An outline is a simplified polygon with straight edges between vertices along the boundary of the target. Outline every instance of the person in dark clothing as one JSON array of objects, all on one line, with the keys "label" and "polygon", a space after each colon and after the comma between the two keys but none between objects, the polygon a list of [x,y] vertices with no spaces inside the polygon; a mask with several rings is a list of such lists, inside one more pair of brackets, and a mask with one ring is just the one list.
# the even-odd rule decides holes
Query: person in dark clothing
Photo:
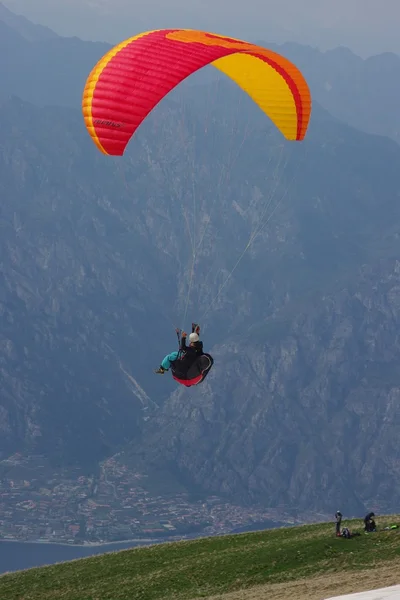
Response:
[{"label": "person in dark clothing", "polygon": [[376,531],[376,524],[374,519],[375,515],[374,512],[370,512],[365,516],[364,521],[364,529],[367,533]]},{"label": "person in dark clothing", "polygon": [[195,385],[203,381],[213,365],[213,360],[211,356],[203,352],[203,342],[199,340],[200,326],[193,323],[192,332],[189,336],[189,346],[186,345],[187,334],[182,332],[179,350],[166,355],[160,366],[155,372],[158,374],[163,374],[171,368],[173,377],[177,381],[188,387]]},{"label": "person in dark clothing", "polygon": [[338,511],[335,513],[336,525],[336,536],[340,536],[341,534],[341,529],[342,515],[340,511]]},{"label": "person in dark clothing", "polygon": [[354,532],[356,533],[351,532],[347,527],[344,527],[341,533],[340,533],[337,535],[346,539],[350,539],[362,535],[358,532]]}]

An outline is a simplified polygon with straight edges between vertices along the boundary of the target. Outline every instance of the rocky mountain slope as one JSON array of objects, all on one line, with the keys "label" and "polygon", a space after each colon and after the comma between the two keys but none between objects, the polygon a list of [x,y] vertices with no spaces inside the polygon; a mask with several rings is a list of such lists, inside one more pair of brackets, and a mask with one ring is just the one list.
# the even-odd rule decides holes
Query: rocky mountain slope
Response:
[{"label": "rocky mountain slope", "polygon": [[[334,501],[353,509],[369,501],[389,505],[398,502],[396,433],[398,292],[398,169],[400,150],[394,142],[356,132],[316,108],[309,138],[304,144],[283,144],[277,132],[249,105],[247,123],[228,115],[218,119],[212,94],[210,133],[204,131],[204,117],[196,112],[182,116],[181,105],[172,99],[159,106],[138,135],[125,161],[116,161],[94,153],[77,111],[56,108],[40,110],[13,97],[1,106],[1,180],[2,445],[3,456],[19,448],[39,450],[63,463],[87,461],[89,465],[130,443],[127,456],[135,467],[167,472],[190,489],[229,494],[247,502],[323,508]],[[156,379],[151,370],[174,344],[173,324],[194,318],[203,322],[205,343],[215,356],[215,367],[206,384],[196,391],[176,390],[169,378]],[[257,227],[260,232],[234,271],[238,258]],[[196,250],[193,280],[191,275],[194,242]],[[221,95],[235,92],[218,88]],[[233,142],[237,153],[229,156]]]},{"label": "rocky mountain slope", "polygon": [[[358,511],[368,507],[391,511],[400,502],[398,436],[399,222],[399,179],[400,149],[394,141],[351,129],[315,104],[309,136],[303,144],[288,144],[240,91],[222,81],[184,88],[161,103],[138,132],[123,161],[99,155],[88,138],[79,109],[34,105],[9,94],[24,90],[39,105],[51,88],[53,102],[61,93],[42,66],[42,87],[34,85],[38,75],[22,86],[21,72],[6,71],[20,86],[17,91],[9,78],[0,106],[0,288],[1,458],[15,451],[44,453],[56,464],[83,464],[92,470],[102,458],[121,451],[120,459],[135,467],[204,494],[225,494],[242,502],[308,509]],[[193,391],[177,389],[168,376],[157,378],[152,371],[166,352],[175,348],[174,326],[188,326],[193,319],[203,324],[204,342],[215,358],[215,367],[204,385]]]}]

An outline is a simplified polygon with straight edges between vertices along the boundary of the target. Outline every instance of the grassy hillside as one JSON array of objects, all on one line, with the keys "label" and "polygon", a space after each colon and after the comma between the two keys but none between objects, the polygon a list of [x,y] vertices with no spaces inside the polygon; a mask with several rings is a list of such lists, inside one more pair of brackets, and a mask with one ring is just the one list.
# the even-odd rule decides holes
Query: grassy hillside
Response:
[{"label": "grassy hillside", "polygon": [[[362,590],[362,570],[381,567],[387,574],[391,567],[400,574],[400,530],[381,531],[385,525],[398,522],[399,517],[379,518],[378,524],[380,531],[348,540],[334,537],[333,524],[322,524],[197,540],[123,551],[18,573],[5,575],[0,578],[0,599],[5,600],[117,600],[195,599],[247,589],[251,595],[230,596],[240,598],[262,598],[262,584],[272,591],[282,582],[279,598],[285,598],[284,589],[292,590],[294,582],[305,579],[308,583],[322,575],[326,583],[328,577],[339,573],[341,585],[338,593],[342,593],[346,572],[359,581]],[[362,531],[362,524],[359,520],[345,523],[354,531]],[[298,599],[301,595],[290,592],[292,598]],[[375,588],[381,585],[377,578]],[[270,594],[264,597],[275,597]]]}]

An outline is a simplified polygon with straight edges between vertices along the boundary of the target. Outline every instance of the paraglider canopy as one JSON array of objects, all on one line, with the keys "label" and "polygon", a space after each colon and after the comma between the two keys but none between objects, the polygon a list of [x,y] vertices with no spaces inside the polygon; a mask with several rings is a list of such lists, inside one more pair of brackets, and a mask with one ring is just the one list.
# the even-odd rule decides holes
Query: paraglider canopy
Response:
[{"label": "paraglider canopy", "polygon": [[177,85],[187,77],[199,69],[210,64],[234,80],[254,101],[288,140],[302,140],[307,132],[311,110],[311,97],[307,83],[297,67],[281,55],[257,45],[212,33],[188,29],[165,29],[141,33],[124,41],[109,51],[98,63],[89,76],[84,90],[82,106],[86,126],[95,144],[102,153],[112,155],[123,155],[127,145],[133,134],[156,104]]}]

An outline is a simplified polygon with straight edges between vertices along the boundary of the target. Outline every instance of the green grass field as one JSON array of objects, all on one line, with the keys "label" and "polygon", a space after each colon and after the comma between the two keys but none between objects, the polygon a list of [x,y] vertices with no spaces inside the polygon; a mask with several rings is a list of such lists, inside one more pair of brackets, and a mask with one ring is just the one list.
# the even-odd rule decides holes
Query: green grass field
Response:
[{"label": "green grass field", "polygon": [[[194,541],[157,545],[145,548],[122,551],[47,567],[37,568],[0,577],[0,600],[159,600],[163,599],[184,600],[202,598],[264,584],[292,581],[340,572],[356,572],[400,560],[400,530],[380,531],[348,540],[334,537],[334,525],[329,523],[202,539]],[[388,524],[399,523],[399,517],[380,517],[377,522],[379,530]],[[347,521],[346,525],[353,531],[362,531],[362,521]]]}]

